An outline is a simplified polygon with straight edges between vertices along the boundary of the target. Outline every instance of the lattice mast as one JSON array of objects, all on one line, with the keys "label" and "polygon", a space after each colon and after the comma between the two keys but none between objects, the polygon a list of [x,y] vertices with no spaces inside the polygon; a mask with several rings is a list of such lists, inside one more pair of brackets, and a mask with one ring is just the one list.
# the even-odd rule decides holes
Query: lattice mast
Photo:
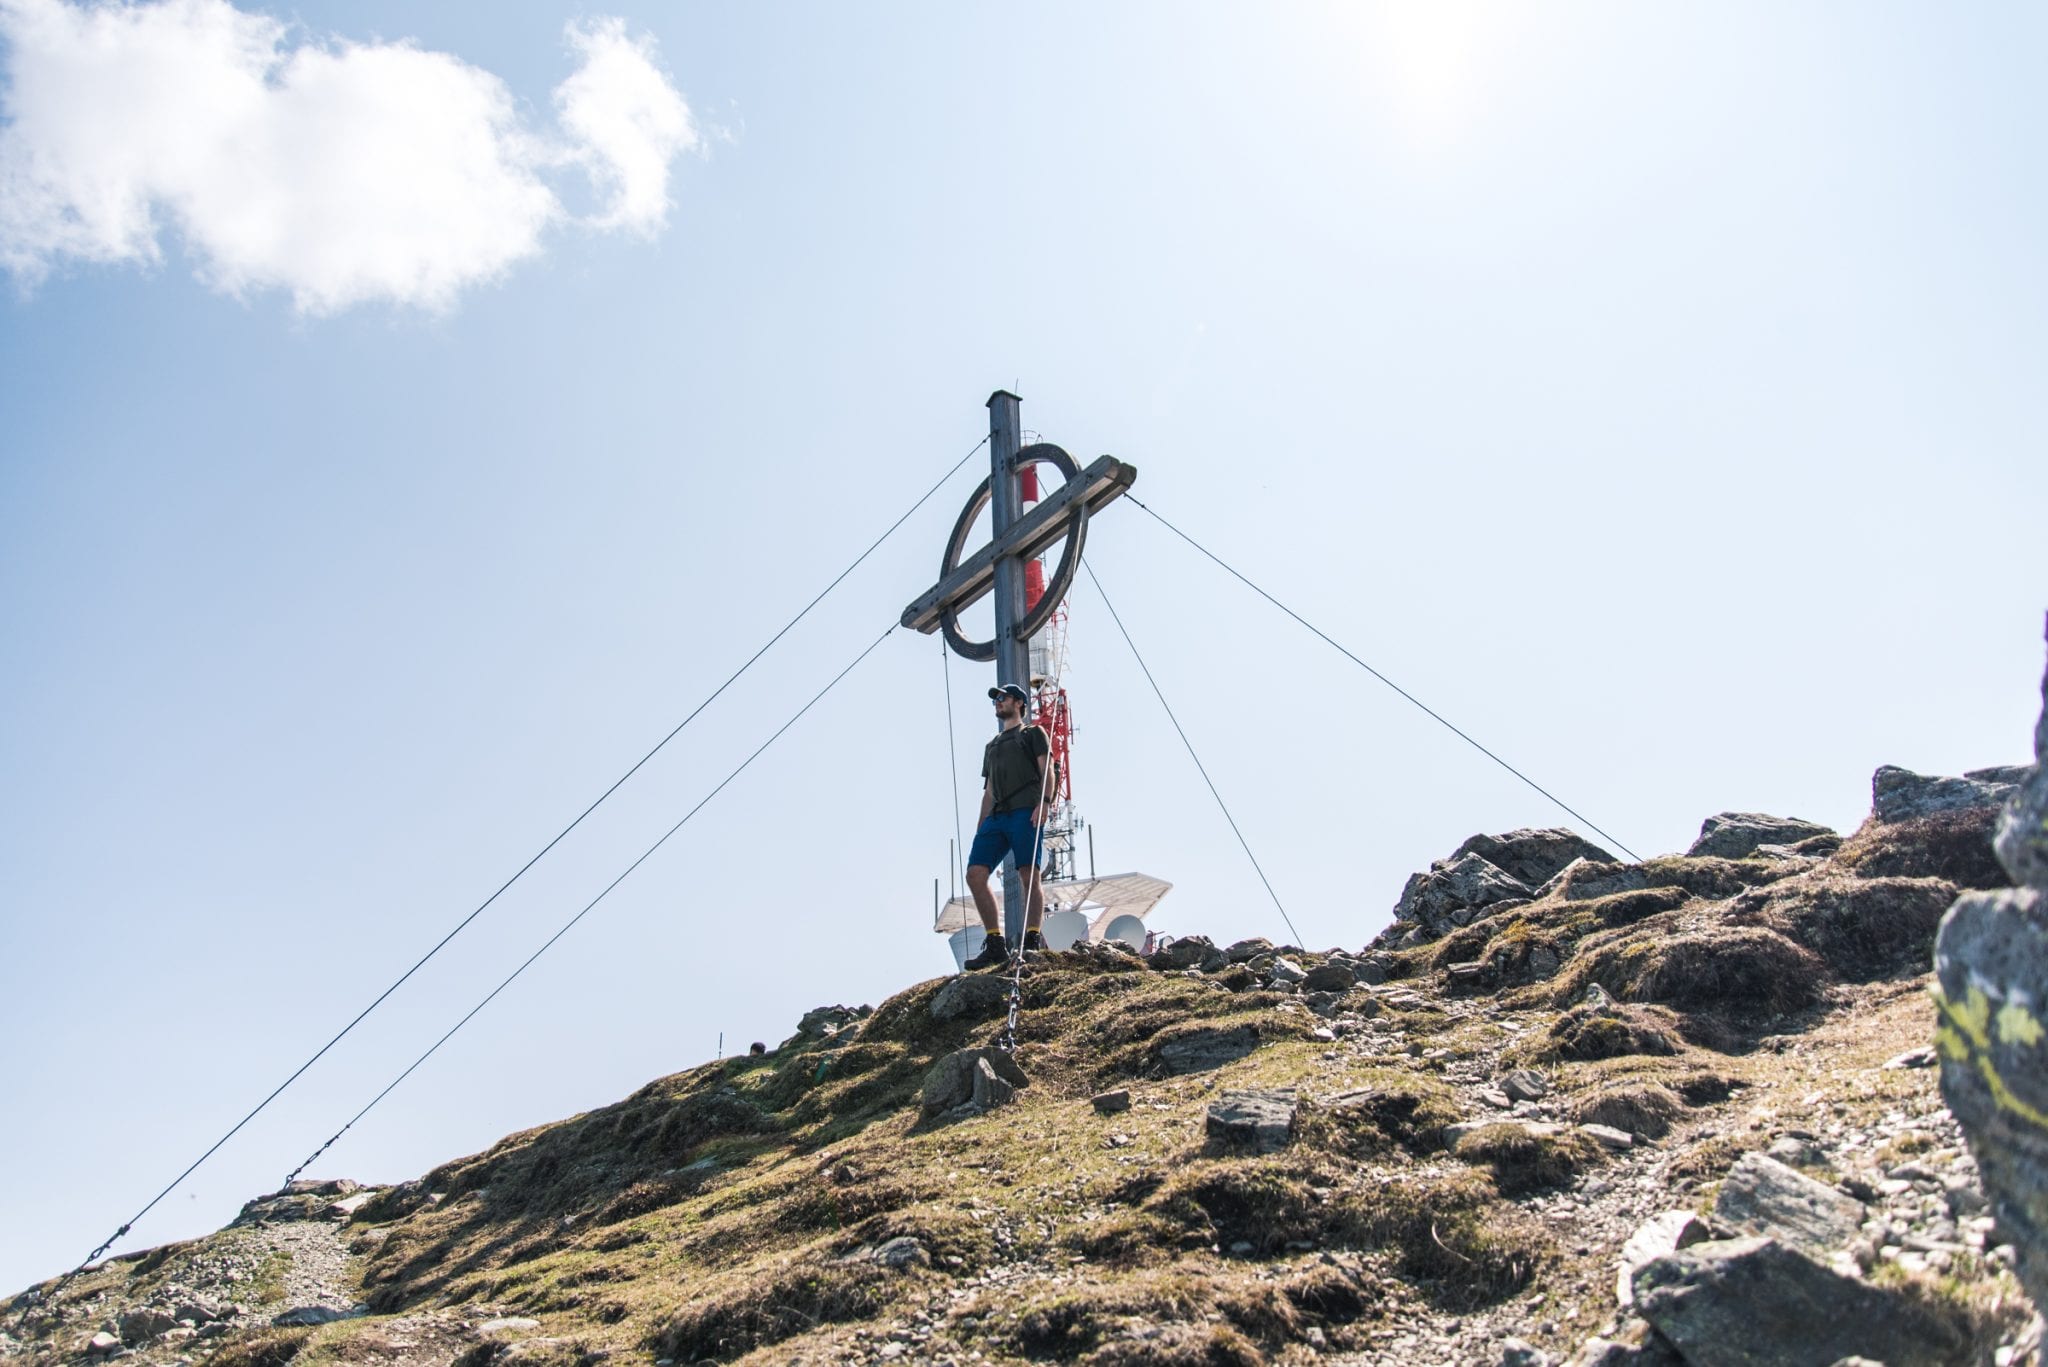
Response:
[{"label": "lattice mast", "polygon": [[[1062,601],[1043,628],[1029,641],[1029,670],[1033,704],[1030,722],[1046,730],[1053,760],[1057,765],[1058,781],[1043,834],[1047,875],[1053,882],[1078,878],[1077,855],[1083,822],[1073,799],[1072,743],[1074,732],[1071,706],[1063,681],[1068,656],[1067,605]],[[1025,561],[1026,611],[1036,607],[1046,591],[1045,568],[1041,557]],[[1028,464],[1019,472],[1021,511],[1028,511],[1040,500],[1037,466]]]}]

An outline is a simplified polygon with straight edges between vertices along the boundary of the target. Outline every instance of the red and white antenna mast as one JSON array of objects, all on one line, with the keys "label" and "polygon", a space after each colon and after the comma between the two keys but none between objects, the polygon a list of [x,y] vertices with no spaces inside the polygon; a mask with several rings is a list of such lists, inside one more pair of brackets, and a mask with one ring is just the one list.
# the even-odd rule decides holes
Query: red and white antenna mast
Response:
[{"label": "red and white antenna mast", "polygon": [[[1033,702],[1031,722],[1043,728],[1049,739],[1052,759],[1057,766],[1058,782],[1044,830],[1048,879],[1058,881],[1077,878],[1078,837],[1083,824],[1073,800],[1072,744],[1074,731],[1071,707],[1063,680],[1068,655],[1067,606],[1062,601],[1043,628],[1029,641],[1029,671]],[[1045,593],[1045,568],[1041,558],[1025,561],[1026,612],[1036,607]],[[1040,496],[1037,465],[1026,465],[1019,473],[1022,512],[1036,505]]]}]

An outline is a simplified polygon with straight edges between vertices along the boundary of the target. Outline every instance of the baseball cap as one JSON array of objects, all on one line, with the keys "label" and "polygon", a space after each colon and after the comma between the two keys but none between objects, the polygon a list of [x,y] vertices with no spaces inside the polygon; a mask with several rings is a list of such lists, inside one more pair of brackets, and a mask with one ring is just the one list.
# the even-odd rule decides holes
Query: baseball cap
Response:
[{"label": "baseball cap", "polygon": [[988,689],[988,697],[992,700],[1008,695],[1021,703],[1030,702],[1029,693],[1020,685],[1012,683]]}]

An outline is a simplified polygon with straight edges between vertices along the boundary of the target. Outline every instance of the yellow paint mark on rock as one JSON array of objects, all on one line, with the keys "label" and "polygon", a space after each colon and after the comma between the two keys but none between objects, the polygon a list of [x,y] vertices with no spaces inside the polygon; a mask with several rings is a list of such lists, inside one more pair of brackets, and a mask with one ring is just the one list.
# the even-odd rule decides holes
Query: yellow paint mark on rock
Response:
[{"label": "yellow paint mark on rock", "polygon": [[[1989,999],[1982,990],[1972,986],[1961,1004],[1938,992],[1934,996],[1944,1021],[1937,1029],[1937,1045],[1944,1056],[1956,1063],[1973,1062],[1995,1106],[2038,1130],[2048,1131],[2048,1115],[2016,1095],[2005,1081],[1990,1056],[1989,1026],[1991,1015]],[[1999,1014],[2000,1038],[2006,1038],[2008,1013],[2017,1011],[2024,1020],[2021,1030],[2031,1027],[2036,1034],[2022,1043],[2036,1043],[2042,1032],[2038,1021],[2022,1009],[2009,1003]]]},{"label": "yellow paint mark on rock", "polygon": [[2038,1045],[2047,1033],[2033,1013],[2017,1003],[2009,1002],[1998,1011],[1996,1019],[1997,1037],[2004,1043],[2020,1045]]}]

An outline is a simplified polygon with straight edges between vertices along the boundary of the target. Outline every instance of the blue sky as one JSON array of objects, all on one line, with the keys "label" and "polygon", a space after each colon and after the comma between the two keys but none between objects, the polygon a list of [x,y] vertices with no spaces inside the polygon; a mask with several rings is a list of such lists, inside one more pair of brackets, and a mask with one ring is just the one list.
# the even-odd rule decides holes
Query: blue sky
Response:
[{"label": "blue sky", "polygon": [[[94,260],[49,245],[16,178],[0,226],[0,735],[0,1006],[12,1115],[0,1139],[0,1284],[13,1289],[79,1259],[667,731],[985,432],[988,392],[1016,387],[1028,427],[1083,457],[1118,454],[1152,505],[1640,852],[1684,849],[1707,814],[1734,807],[1857,824],[1880,762],[1945,772],[2024,759],[2039,696],[2044,556],[2043,16],[2028,6],[887,6],[304,6],[277,12],[276,54],[441,54],[309,94],[275,71],[249,88],[266,158],[224,157],[218,124],[175,146],[154,84],[90,129],[25,28],[77,12],[8,0],[2,168],[140,180],[143,235]],[[940,662],[933,639],[900,633],[319,1165],[318,1172],[392,1181],[754,1040],[779,1041],[808,1006],[878,999],[951,963],[927,919],[953,827]],[[1126,507],[1105,513],[1088,542],[1093,563],[1308,941],[1357,946],[1383,925],[1405,875],[1476,831],[1556,822],[1561,815]],[[969,469],[547,861],[136,1229],[132,1248],[211,1229],[279,1178],[712,786],[929,584]],[[1071,602],[1077,786],[1103,865],[1172,879],[1159,926],[1229,938],[1282,927],[1086,583]],[[449,211],[471,237],[379,232],[449,180],[370,144],[351,103],[418,76],[407,147],[496,90],[504,175]],[[962,767],[989,722],[975,666],[954,665]],[[557,88],[587,68],[602,72],[584,124]],[[249,203],[281,205],[286,231],[250,237]]]}]

